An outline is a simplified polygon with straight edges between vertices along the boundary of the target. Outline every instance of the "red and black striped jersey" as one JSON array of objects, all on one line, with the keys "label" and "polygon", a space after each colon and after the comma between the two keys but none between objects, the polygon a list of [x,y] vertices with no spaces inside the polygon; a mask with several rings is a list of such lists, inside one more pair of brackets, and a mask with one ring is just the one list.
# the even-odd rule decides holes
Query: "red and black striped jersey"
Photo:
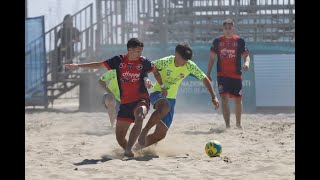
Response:
[{"label": "red and black striped jersey", "polygon": [[112,69],[116,69],[117,74],[117,78],[120,92],[120,96],[121,104],[125,104],[133,102],[138,100],[142,98],[149,98],[149,94],[144,84],[143,76],[144,78],[148,72],[149,73],[155,70],[154,64],[152,65],[150,60],[145,57],[141,56],[137,60],[133,61],[129,61],[127,55],[118,55],[104,61],[104,64],[108,70]]}]

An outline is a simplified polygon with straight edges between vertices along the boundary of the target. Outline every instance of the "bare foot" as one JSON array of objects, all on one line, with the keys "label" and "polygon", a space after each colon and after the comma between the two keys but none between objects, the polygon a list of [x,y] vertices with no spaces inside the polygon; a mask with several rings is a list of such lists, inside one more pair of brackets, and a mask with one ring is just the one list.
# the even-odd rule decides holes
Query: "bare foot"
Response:
[{"label": "bare foot", "polygon": [[238,129],[242,129],[244,128],[240,125],[242,124],[236,124],[236,126]]},{"label": "bare foot", "polygon": [[230,129],[230,125],[226,125],[226,129]]},{"label": "bare foot", "polygon": [[134,155],[132,151],[130,150],[131,151],[127,150],[126,150],[124,154],[124,156],[129,157],[134,157]]},{"label": "bare foot", "polygon": [[148,132],[145,132],[142,130],[140,135],[138,139],[138,144],[141,144],[139,145],[144,146],[145,144],[145,140],[147,133]]}]

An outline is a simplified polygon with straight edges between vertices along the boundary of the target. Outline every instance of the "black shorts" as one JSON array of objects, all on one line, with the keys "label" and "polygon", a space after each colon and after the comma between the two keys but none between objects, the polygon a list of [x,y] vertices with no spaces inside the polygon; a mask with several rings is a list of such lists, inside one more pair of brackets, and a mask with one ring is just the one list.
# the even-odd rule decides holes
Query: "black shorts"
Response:
[{"label": "black shorts", "polygon": [[218,76],[217,78],[218,84],[218,88],[220,96],[227,96],[237,98],[241,98],[242,96],[242,79],[230,78],[231,77]]},{"label": "black shorts", "polygon": [[134,112],[137,107],[141,105],[145,105],[146,106],[148,111],[149,111],[150,105],[150,99],[148,98],[142,98],[140,100],[125,104],[120,104],[120,109],[118,113],[117,120],[122,121],[127,121],[133,123],[135,122],[135,119]]}]

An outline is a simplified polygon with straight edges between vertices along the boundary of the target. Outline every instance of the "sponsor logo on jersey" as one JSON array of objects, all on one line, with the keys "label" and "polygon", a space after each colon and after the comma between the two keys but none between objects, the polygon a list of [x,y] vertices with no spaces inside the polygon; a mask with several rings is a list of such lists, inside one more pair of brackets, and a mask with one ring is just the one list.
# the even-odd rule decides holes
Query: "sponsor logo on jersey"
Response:
[{"label": "sponsor logo on jersey", "polygon": [[136,66],[137,70],[141,70],[143,67],[143,65],[141,64],[139,64]]},{"label": "sponsor logo on jersey", "polygon": [[170,75],[172,71],[171,70],[167,70],[166,75],[169,76],[170,76]]},{"label": "sponsor logo on jersey", "polygon": [[124,63],[120,63],[119,68],[125,68],[126,66],[126,64]]},{"label": "sponsor logo on jersey", "polygon": [[237,47],[238,45],[238,43],[237,42],[233,42],[233,47]]}]

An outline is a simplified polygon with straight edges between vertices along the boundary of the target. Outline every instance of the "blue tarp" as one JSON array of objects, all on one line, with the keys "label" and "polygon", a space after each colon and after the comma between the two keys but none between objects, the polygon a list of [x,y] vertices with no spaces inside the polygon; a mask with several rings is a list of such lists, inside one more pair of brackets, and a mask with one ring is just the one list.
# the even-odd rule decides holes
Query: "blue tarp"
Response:
[{"label": "blue tarp", "polygon": [[46,88],[47,80],[47,68],[45,51],[44,26],[44,16],[38,16],[40,17],[28,18],[25,19],[25,105],[40,106],[47,106],[48,102],[47,93],[47,86]]}]

